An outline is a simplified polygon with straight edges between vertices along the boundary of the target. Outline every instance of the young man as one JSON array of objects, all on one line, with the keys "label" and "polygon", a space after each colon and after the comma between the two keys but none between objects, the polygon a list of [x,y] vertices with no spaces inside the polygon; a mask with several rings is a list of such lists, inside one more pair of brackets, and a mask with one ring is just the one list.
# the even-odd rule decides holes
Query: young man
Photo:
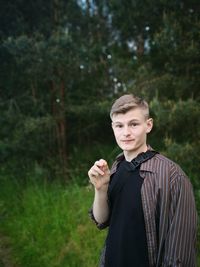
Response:
[{"label": "young man", "polygon": [[191,183],[179,166],[162,155],[154,151],[151,147],[147,145],[147,134],[152,130],[153,124],[153,120],[149,116],[149,110],[147,102],[139,98],[132,95],[124,95],[115,101],[111,109],[110,115],[112,122],[112,127],[118,146],[122,149],[123,153],[119,155],[110,170],[106,161],[103,159],[97,160],[88,172],[90,182],[94,185],[95,195],[91,215],[99,228],[102,229],[109,225],[108,234],[106,240],[100,263],[100,267],[195,267],[195,245],[197,225],[197,217],[194,198]]}]

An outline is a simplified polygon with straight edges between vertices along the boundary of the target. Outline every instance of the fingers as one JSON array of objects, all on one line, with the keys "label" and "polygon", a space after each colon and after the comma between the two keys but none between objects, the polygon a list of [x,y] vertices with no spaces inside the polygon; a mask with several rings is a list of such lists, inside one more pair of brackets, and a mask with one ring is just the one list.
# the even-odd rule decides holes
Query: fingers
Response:
[{"label": "fingers", "polygon": [[97,166],[102,169],[104,167],[108,166],[106,161],[103,159],[99,159],[101,160],[96,161],[94,165]]},{"label": "fingers", "polygon": [[93,168],[93,172],[97,174],[98,176],[98,174],[103,175],[104,175],[104,173],[103,168],[99,167],[96,165],[94,165]]},{"label": "fingers", "polygon": [[106,175],[109,173],[109,170],[107,162],[103,159],[99,159],[101,160],[96,161],[89,171],[88,170],[88,175],[90,178],[90,179],[94,178],[97,179]]},{"label": "fingers", "polygon": [[105,175],[105,173],[108,169],[108,166],[106,161],[102,159],[101,159],[97,161],[96,161],[89,171],[88,173],[89,177],[96,177]]},{"label": "fingers", "polygon": [[94,165],[89,171],[88,173],[89,177],[94,177],[103,176],[104,174],[104,173],[101,169]]}]

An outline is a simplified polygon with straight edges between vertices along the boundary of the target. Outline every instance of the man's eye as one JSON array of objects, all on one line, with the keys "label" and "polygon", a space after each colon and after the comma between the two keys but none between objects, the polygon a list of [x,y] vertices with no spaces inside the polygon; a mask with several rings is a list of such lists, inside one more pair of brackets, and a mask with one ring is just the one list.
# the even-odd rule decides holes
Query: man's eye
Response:
[{"label": "man's eye", "polygon": [[138,123],[131,123],[131,126],[134,127],[138,125]]},{"label": "man's eye", "polygon": [[122,128],[122,125],[117,125],[114,127],[118,128]]}]

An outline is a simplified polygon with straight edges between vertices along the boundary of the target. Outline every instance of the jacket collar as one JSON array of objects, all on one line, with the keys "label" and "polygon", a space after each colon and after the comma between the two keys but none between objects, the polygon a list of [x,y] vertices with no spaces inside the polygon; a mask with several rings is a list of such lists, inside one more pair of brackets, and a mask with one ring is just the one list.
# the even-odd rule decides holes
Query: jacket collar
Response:
[{"label": "jacket collar", "polygon": [[[143,162],[140,167],[140,171],[146,171],[154,173],[155,172],[155,168],[153,163],[152,165],[152,160],[148,160],[144,162]],[[125,159],[124,153],[120,153],[116,158],[115,162],[114,162],[112,167],[111,170],[110,174],[113,175],[116,171],[118,167],[119,163]],[[148,146],[147,145],[148,149],[148,150],[155,151],[149,144]],[[155,157],[151,158],[154,159],[154,158]]]}]

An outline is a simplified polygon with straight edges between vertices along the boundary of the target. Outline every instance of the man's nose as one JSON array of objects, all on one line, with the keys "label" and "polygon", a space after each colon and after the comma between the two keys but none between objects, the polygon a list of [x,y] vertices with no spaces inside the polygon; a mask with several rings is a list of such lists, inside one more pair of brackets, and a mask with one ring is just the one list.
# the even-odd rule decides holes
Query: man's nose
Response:
[{"label": "man's nose", "polygon": [[126,126],[124,128],[124,135],[126,136],[130,135],[130,127]]}]

